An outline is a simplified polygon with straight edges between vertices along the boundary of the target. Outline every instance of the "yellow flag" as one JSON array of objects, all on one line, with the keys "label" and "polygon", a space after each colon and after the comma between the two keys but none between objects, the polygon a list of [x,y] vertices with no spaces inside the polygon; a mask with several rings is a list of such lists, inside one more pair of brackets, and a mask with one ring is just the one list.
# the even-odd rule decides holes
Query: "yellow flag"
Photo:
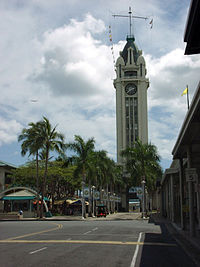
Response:
[{"label": "yellow flag", "polygon": [[188,91],[188,87],[186,87],[186,89],[182,92],[181,96],[185,95],[185,93],[186,95]]}]

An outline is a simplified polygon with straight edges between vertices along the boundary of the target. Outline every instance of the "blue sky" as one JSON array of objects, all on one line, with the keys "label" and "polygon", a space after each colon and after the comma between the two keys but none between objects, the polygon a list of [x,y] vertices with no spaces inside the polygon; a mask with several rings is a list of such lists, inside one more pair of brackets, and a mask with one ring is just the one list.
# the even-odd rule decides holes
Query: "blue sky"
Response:
[{"label": "blue sky", "polygon": [[[150,81],[148,92],[149,141],[157,146],[162,159],[161,163],[163,168],[169,167],[171,160],[171,153],[187,110],[186,97],[180,95],[188,83],[191,100],[199,81],[200,55],[184,56],[185,45],[183,39],[190,0],[171,0],[167,1],[155,0],[137,0],[133,1],[127,0],[113,1],[95,0],[28,0],[0,0],[0,30],[1,34],[0,47],[1,72],[0,79],[1,96],[0,101],[0,160],[19,165],[26,162],[27,157],[21,157],[17,138],[23,128],[27,126],[29,122],[36,122],[46,115],[54,126],[58,124],[58,130],[64,134],[67,142],[72,141],[75,134],[79,134],[86,139],[95,136],[96,144],[96,149],[105,149],[111,158],[116,159],[115,96],[115,90],[113,86],[115,75],[108,30],[111,24],[115,60],[123,48],[129,29],[128,19],[114,18],[113,14],[127,14],[130,5],[135,15],[148,17],[147,21],[139,20],[133,20],[133,28],[137,46],[142,50],[146,61],[147,75]],[[151,30],[149,22],[153,18],[154,23]]]}]

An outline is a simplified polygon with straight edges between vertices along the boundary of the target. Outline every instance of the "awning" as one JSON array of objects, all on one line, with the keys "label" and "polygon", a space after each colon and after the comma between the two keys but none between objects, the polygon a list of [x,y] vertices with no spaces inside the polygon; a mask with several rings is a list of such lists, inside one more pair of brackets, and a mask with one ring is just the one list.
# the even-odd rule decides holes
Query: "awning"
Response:
[{"label": "awning", "polygon": [[70,204],[74,201],[70,199],[66,199],[68,200],[56,200],[54,201],[54,205],[61,205],[65,202],[67,203],[65,204]]},{"label": "awning", "polygon": [[0,199],[2,200],[31,200],[35,198],[35,196],[4,196],[4,197]]},{"label": "awning", "polygon": [[[2,197],[1,200],[32,200],[36,198],[37,197],[34,193],[30,192],[27,190],[18,190],[20,191],[13,192],[9,194]],[[45,202],[50,200],[46,197],[44,197]]]}]

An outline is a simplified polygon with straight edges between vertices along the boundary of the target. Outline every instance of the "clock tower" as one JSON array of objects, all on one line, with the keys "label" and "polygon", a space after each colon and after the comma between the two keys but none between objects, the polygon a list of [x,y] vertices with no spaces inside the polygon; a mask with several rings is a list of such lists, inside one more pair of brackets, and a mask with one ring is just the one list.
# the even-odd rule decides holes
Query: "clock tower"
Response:
[{"label": "clock tower", "polygon": [[116,78],[114,81],[114,86],[116,90],[116,118],[117,140],[117,161],[120,165],[124,163],[122,157],[120,156],[120,152],[128,147],[131,147],[136,140],[138,139],[142,141],[142,143],[148,143],[148,129],[147,106],[147,90],[149,86],[149,81],[146,77],[146,70],[144,57],[142,55],[142,51],[138,49],[135,43],[135,39],[133,35],[129,35],[126,40],[127,42],[122,52],[121,51],[116,63]]}]

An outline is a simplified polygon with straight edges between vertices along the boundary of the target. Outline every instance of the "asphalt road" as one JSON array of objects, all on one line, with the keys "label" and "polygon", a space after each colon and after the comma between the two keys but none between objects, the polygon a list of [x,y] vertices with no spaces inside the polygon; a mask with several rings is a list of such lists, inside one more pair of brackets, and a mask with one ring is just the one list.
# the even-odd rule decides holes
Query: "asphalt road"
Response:
[{"label": "asphalt road", "polygon": [[164,225],[156,225],[145,220],[125,220],[121,221],[62,221],[58,222],[46,221],[9,221],[0,222],[0,267],[9,266],[71,266],[80,267],[101,266],[105,267],[120,266],[134,267],[139,266],[168,267],[179,266],[183,267],[196,266],[193,262],[171,236],[167,231]]}]

